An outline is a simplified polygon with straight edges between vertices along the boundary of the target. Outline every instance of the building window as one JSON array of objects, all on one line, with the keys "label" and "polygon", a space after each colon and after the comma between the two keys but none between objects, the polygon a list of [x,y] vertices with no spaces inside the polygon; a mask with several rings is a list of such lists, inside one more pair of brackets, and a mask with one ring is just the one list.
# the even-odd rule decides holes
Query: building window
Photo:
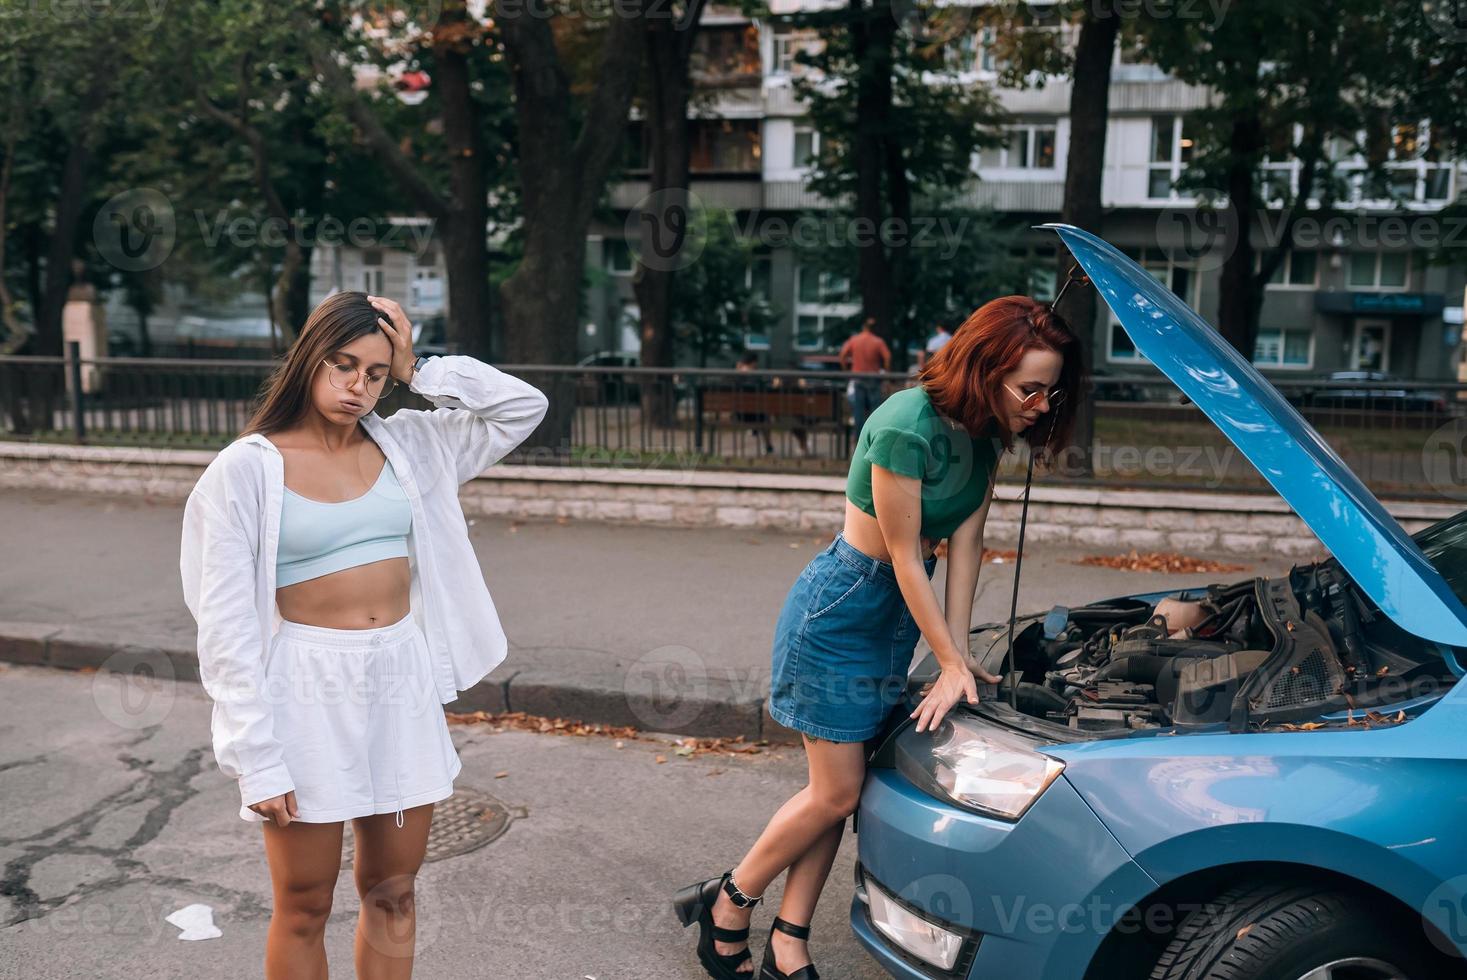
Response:
[{"label": "building window", "polygon": [[1264,367],[1302,369],[1311,367],[1313,362],[1313,333],[1309,330],[1291,330],[1261,328],[1256,338],[1253,364]]},{"label": "building window", "polygon": [[1349,255],[1347,285],[1352,288],[1405,289],[1409,280],[1409,252],[1377,252],[1354,252]]},{"label": "building window", "polygon": [[445,308],[444,281],[437,266],[438,254],[436,248],[429,246],[420,254],[412,257],[412,278],[409,284],[409,302],[413,310],[428,312],[441,312]]},{"label": "building window", "polygon": [[[1317,285],[1318,252],[1290,250],[1271,276],[1268,283],[1270,287],[1286,288],[1293,287],[1313,288]],[[1255,270],[1261,270],[1264,256],[1259,252]]]},{"label": "building window", "polygon": [[[1167,286],[1194,310],[1198,308],[1200,299],[1200,279],[1192,261],[1177,261],[1160,248],[1148,247],[1140,249],[1125,249],[1124,251],[1160,282]],[[1137,350],[1129,337],[1110,311],[1107,358],[1112,361],[1131,362],[1147,362],[1147,358]]]},{"label": "building window", "polygon": [[978,67],[981,72],[988,73],[998,73],[1004,69],[1006,62],[997,55],[997,37],[995,29],[991,26],[981,28],[978,37]]},{"label": "building window", "polygon": [[811,166],[816,162],[820,149],[819,133],[814,128],[806,126],[798,126],[794,132],[794,148],[792,165],[797,168]]},{"label": "building window", "polygon": [[1051,123],[1035,123],[1011,127],[1007,131],[1007,140],[1004,144],[982,150],[980,156],[980,167],[1007,169],[1055,169],[1056,126]]},{"label": "building window", "polygon": [[1180,115],[1152,117],[1152,134],[1147,197],[1154,199],[1163,199],[1177,197],[1174,187],[1185,171],[1192,158],[1193,140],[1183,134],[1184,117]]},{"label": "building window", "polygon": [[1018,290],[1039,301],[1050,301],[1055,297],[1057,266],[1058,260],[1056,250],[1053,246],[1030,246],[1032,247],[1011,249],[1010,254],[1023,276]]},{"label": "building window", "polygon": [[757,24],[704,25],[699,28],[694,39],[694,48],[690,62],[690,73],[702,82],[738,82],[759,79],[762,69],[759,52]]},{"label": "building window", "polygon": [[[750,291],[753,298],[767,302],[772,300],[771,284],[772,272],[772,259],[768,254],[752,256],[746,267],[745,285]],[[768,334],[745,332],[743,341],[746,350],[766,350],[770,348],[770,338]]]},{"label": "building window", "polygon": [[362,290],[370,295],[380,296],[384,294],[383,250],[379,248],[371,248],[362,250]]},{"label": "building window", "polygon": [[795,348],[801,350],[816,350],[826,346],[826,337],[839,326],[854,317],[860,311],[860,301],[854,298],[850,278],[832,272],[797,266],[795,270]]},{"label": "building window", "polygon": [[1146,55],[1140,35],[1133,31],[1126,30],[1121,31],[1116,43],[1116,64],[1133,66],[1151,64]]},{"label": "building window", "polygon": [[633,271],[633,262],[631,252],[626,240],[617,238],[604,239],[604,265],[607,271],[614,275],[630,275]]},{"label": "building window", "polygon": [[771,73],[777,75],[793,75],[800,74],[803,67],[796,61],[796,57],[801,51],[814,50],[819,36],[811,30],[796,30],[776,28],[776,33],[772,36],[771,63]]},{"label": "building window", "polygon": [[629,120],[624,128],[621,165],[623,169],[635,173],[642,173],[650,170],[651,157],[646,124],[643,120]]},{"label": "building window", "polygon": [[761,152],[759,120],[745,119],[700,119],[691,121],[690,171],[694,173],[759,173]]}]

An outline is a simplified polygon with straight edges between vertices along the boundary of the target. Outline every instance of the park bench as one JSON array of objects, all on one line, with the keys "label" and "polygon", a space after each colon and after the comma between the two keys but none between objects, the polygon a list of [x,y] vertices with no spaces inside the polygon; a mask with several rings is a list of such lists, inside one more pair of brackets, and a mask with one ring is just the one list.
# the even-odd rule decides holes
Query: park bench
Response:
[{"label": "park bench", "polygon": [[705,432],[727,429],[733,430],[754,428],[776,430],[832,431],[849,440],[848,404],[843,387],[833,386],[805,390],[700,388],[695,393],[696,445],[702,450]]}]

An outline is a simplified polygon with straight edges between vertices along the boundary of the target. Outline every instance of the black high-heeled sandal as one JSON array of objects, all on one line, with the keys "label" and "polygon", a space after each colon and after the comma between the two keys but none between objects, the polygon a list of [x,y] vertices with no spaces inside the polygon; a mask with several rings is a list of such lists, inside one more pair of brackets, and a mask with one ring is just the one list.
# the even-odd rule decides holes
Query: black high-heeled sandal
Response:
[{"label": "black high-heeled sandal", "polygon": [[771,938],[765,949],[758,980],[819,980],[819,976],[813,963],[804,966],[786,975],[777,968],[773,945],[773,932],[778,930],[801,940],[808,940],[810,933],[810,927],[792,924],[776,915],[771,926]]},{"label": "black high-heeled sandal", "polygon": [[749,928],[729,929],[715,925],[712,918],[712,910],[720,889],[726,893],[736,907],[750,908],[759,903],[763,896],[749,897],[734,884],[731,869],[722,875],[684,888],[675,895],[673,905],[678,918],[684,928],[697,921],[700,927],[697,950],[700,961],[709,974],[717,980],[753,980],[753,971],[739,972],[736,967],[753,958],[747,946],[734,954],[720,954],[714,947],[714,941],[731,943],[749,939]]}]

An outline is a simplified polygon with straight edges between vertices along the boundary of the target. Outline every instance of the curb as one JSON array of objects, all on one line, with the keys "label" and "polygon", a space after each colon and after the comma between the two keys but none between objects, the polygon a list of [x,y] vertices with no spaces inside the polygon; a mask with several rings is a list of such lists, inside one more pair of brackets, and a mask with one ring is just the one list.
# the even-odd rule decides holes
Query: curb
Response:
[{"label": "curb", "polygon": [[[744,685],[725,677],[679,671],[676,688],[668,697],[658,677],[650,685],[636,683],[624,664],[587,666],[584,655],[567,650],[527,667],[495,672],[444,707],[447,711],[523,712],[533,715],[565,718],[584,723],[635,727],[641,731],[702,737],[739,737],[785,744],[798,744],[799,735],[770,718],[762,695],[767,688],[767,676]],[[23,621],[0,621],[0,662],[73,670],[87,669],[197,683],[200,675],[194,647],[181,645],[176,636],[122,635],[98,628]]]}]

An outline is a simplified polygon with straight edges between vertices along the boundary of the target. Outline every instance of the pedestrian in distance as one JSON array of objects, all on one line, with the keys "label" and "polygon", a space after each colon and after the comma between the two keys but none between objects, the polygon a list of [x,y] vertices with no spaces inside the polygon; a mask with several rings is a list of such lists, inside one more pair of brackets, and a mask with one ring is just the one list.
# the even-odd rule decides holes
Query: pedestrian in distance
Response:
[{"label": "pedestrian in distance", "polygon": [[[786,597],[775,627],[768,711],[777,722],[802,733],[809,782],[777,811],[751,848],[731,870],[680,890],[673,906],[683,926],[699,923],[699,962],[718,980],[753,976],[753,959],[747,945],[752,910],[778,875],[786,871],[782,901],[764,950],[759,980],[819,980],[807,944],[815,908],[843,836],[845,820],[857,809],[871,743],[895,722],[917,640],[926,639],[942,669],[911,715],[917,732],[934,732],[957,702],[977,703],[976,679],[996,685],[1001,679],[969,665],[967,643],[983,547],[983,534],[1000,456],[1022,438],[1039,459],[1065,444],[1083,379],[1078,340],[1052,307],[1021,295],[995,299],[974,312],[922,370],[916,386],[896,392],[873,412],[858,440],[848,470],[844,529],[803,570]],[[932,583],[936,546],[947,539],[946,600],[940,604]]]},{"label": "pedestrian in distance", "polygon": [[[457,488],[521,444],[547,412],[542,392],[470,356],[413,357],[410,322],[397,301],[360,292],[337,292],[318,304],[265,386],[244,432],[213,458],[188,496],[183,513],[180,566],[185,603],[197,621],[199,676],[212,701],[212,742],[219,768],[238,782],[241,818],[261,825],[274,900],[264,956],[266,980],[327,975],[324,931],[340,866],[345,820],[353,821],[355,883],[361,902],[353,956],[358,977],[407,977],[411,974],[415,932],[414,882],[426,850],[435,804],[449,797],[461,766],[441,708],[504,660],[507,642],[468,536]],[[373,411],[398,383],[430,400],[433,410],[401,409],[384,418]]]},{"label": "pedestrian in distance", "polygon": [[[891,352],[885,341],[874,331],[875,319],[867,316],[863,322],[861,330],[846,340],[839,350],[840,367],[846,371],[872,375],[890,370],[892,358]],[[852,411],[852,438],[858,439],[869,416],[881,401],[881,380],[876,377],[857,377],[848,383],[847,395]]]}]

